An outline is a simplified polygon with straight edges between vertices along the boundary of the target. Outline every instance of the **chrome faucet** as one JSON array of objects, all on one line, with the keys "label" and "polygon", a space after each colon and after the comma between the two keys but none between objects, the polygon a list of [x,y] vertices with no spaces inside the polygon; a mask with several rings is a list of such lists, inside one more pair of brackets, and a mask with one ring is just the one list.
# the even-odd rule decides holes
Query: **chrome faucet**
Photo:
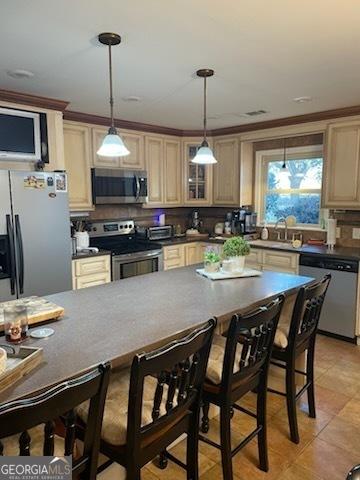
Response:
[{"label": "chrome faucet", "polygon": [[[276,231],[277,235],[277,240],[280,241],[288,241],[288,229],[287,222],[285,217],[281,217],[276,221],[274,229]],[[279,231],[278,226],[278,224],[283,221],[285,230],[284,235],[284,239],[281,239],[281,231]]]}]

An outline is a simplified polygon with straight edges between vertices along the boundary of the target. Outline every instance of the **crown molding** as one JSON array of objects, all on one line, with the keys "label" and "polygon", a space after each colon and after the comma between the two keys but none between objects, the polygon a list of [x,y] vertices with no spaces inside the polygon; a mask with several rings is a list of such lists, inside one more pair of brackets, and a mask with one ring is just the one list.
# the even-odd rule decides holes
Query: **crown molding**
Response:
[{"label": "crown molding", "polygon": [[[184,131],[179,129],[168,127],[149,124],[138,122],[129,121],[120,119],[114,119],[115,127],[122,129],[135,130],[140,131],[159,134],[177,136],[184,136]],[[110,125],[110,118],[102,116],[90,114],[68,110],[64,111],[64,118],[65,120],[99,125],[108,126]]]},{"label": "crown molding", "polygon": [[[351,106],[306,114],[264,121],[214,129],[208,131],[208,136],[221,136],[274,128],[339,118],[360,115],[360,106]],[[68,110],[65,110],[70,103],[65,101],[21,92],[0,89],[0,101],[21,104],[46,109],[55,110],[63,112],[65,120],[108,126],[111,119],[107,117]],[[200,137],[204,134],[202,130],[187,130],[150,124],[119,119],[115,119],[115,123],[116,127],[126,129],[168,135],[183,137]]]},{"label": "crown molding", "polygon": [[31,106],[41,108],[60,111],[64,111],[69,104],[69,102],[61,100],[45,97],[35,95],[31,94],[8,90],[0,89],[0,101],[3,101]]},{"label": "crown molding", "polygon": [[241,125],[221,128],[211,130],[210,133],[212,136],[216,136],[234,134],[279,127],[288,126],[298,124],[313,122],[351,116],[360,115],[360,106],[352,106],[350,107],[346,107],[323,111],[300,115],[288,117]]}]

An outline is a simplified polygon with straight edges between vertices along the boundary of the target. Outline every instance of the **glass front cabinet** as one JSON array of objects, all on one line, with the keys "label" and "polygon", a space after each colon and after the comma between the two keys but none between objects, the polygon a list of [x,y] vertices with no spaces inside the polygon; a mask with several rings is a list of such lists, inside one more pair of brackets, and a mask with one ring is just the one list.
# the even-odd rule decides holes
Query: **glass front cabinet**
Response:
[{"label": "glass front cabinet", "polygon": [[[184,163],[184,190],[185,188],[184,197],[184,203],[187,205],[195,206],[206,205],[204,206],[211,205],[212,199],[212,165],[201,165],[192,163],[192,159],[194,158],[203,139],[196,140],[192,139],[191,141],[184,141],[183,145]],[[213,145],[209,142],[210,148]]]}]

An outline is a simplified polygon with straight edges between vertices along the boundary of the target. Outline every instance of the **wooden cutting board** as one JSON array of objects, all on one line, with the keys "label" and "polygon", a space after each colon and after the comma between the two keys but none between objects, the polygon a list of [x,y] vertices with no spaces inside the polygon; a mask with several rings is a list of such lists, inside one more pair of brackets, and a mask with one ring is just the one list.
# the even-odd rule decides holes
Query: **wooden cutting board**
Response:
[{"label": "wooden cutting board", "polygon": [[5,302],[0,303],[0,332],[4,330],[4,320],[3,307],[9,305],[13,305],[19,303],[26,305],[28,310],[28,322],[29,326],[34,325],[45,322],[51,320],[58,320],[64,313],[64,308],[52,303],[41,297],[32,296],[20,300],[16,300]]}]

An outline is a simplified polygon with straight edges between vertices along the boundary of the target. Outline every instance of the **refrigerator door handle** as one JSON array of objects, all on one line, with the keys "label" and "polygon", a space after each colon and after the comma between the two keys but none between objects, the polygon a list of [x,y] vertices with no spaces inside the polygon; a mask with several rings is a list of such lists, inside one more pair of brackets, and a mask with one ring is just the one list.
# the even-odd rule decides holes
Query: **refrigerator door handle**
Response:
[{"label": "refrigerator door handle", "polygon": [[18,250],[19,268],[19,293],[22,294],[24,293],[24,259],[23,244],[21,230],[19,215],[15,214],[15,226],[17,241]]},{"label": "refrigerator door handle", "polygon": [[12,224],[10,215],[8,213],[6,216],[7,233],[9,240],[10,267],[10,281],[11,295],[15,295],[16,274],[15,263],[15,251],[14,232]]}]

